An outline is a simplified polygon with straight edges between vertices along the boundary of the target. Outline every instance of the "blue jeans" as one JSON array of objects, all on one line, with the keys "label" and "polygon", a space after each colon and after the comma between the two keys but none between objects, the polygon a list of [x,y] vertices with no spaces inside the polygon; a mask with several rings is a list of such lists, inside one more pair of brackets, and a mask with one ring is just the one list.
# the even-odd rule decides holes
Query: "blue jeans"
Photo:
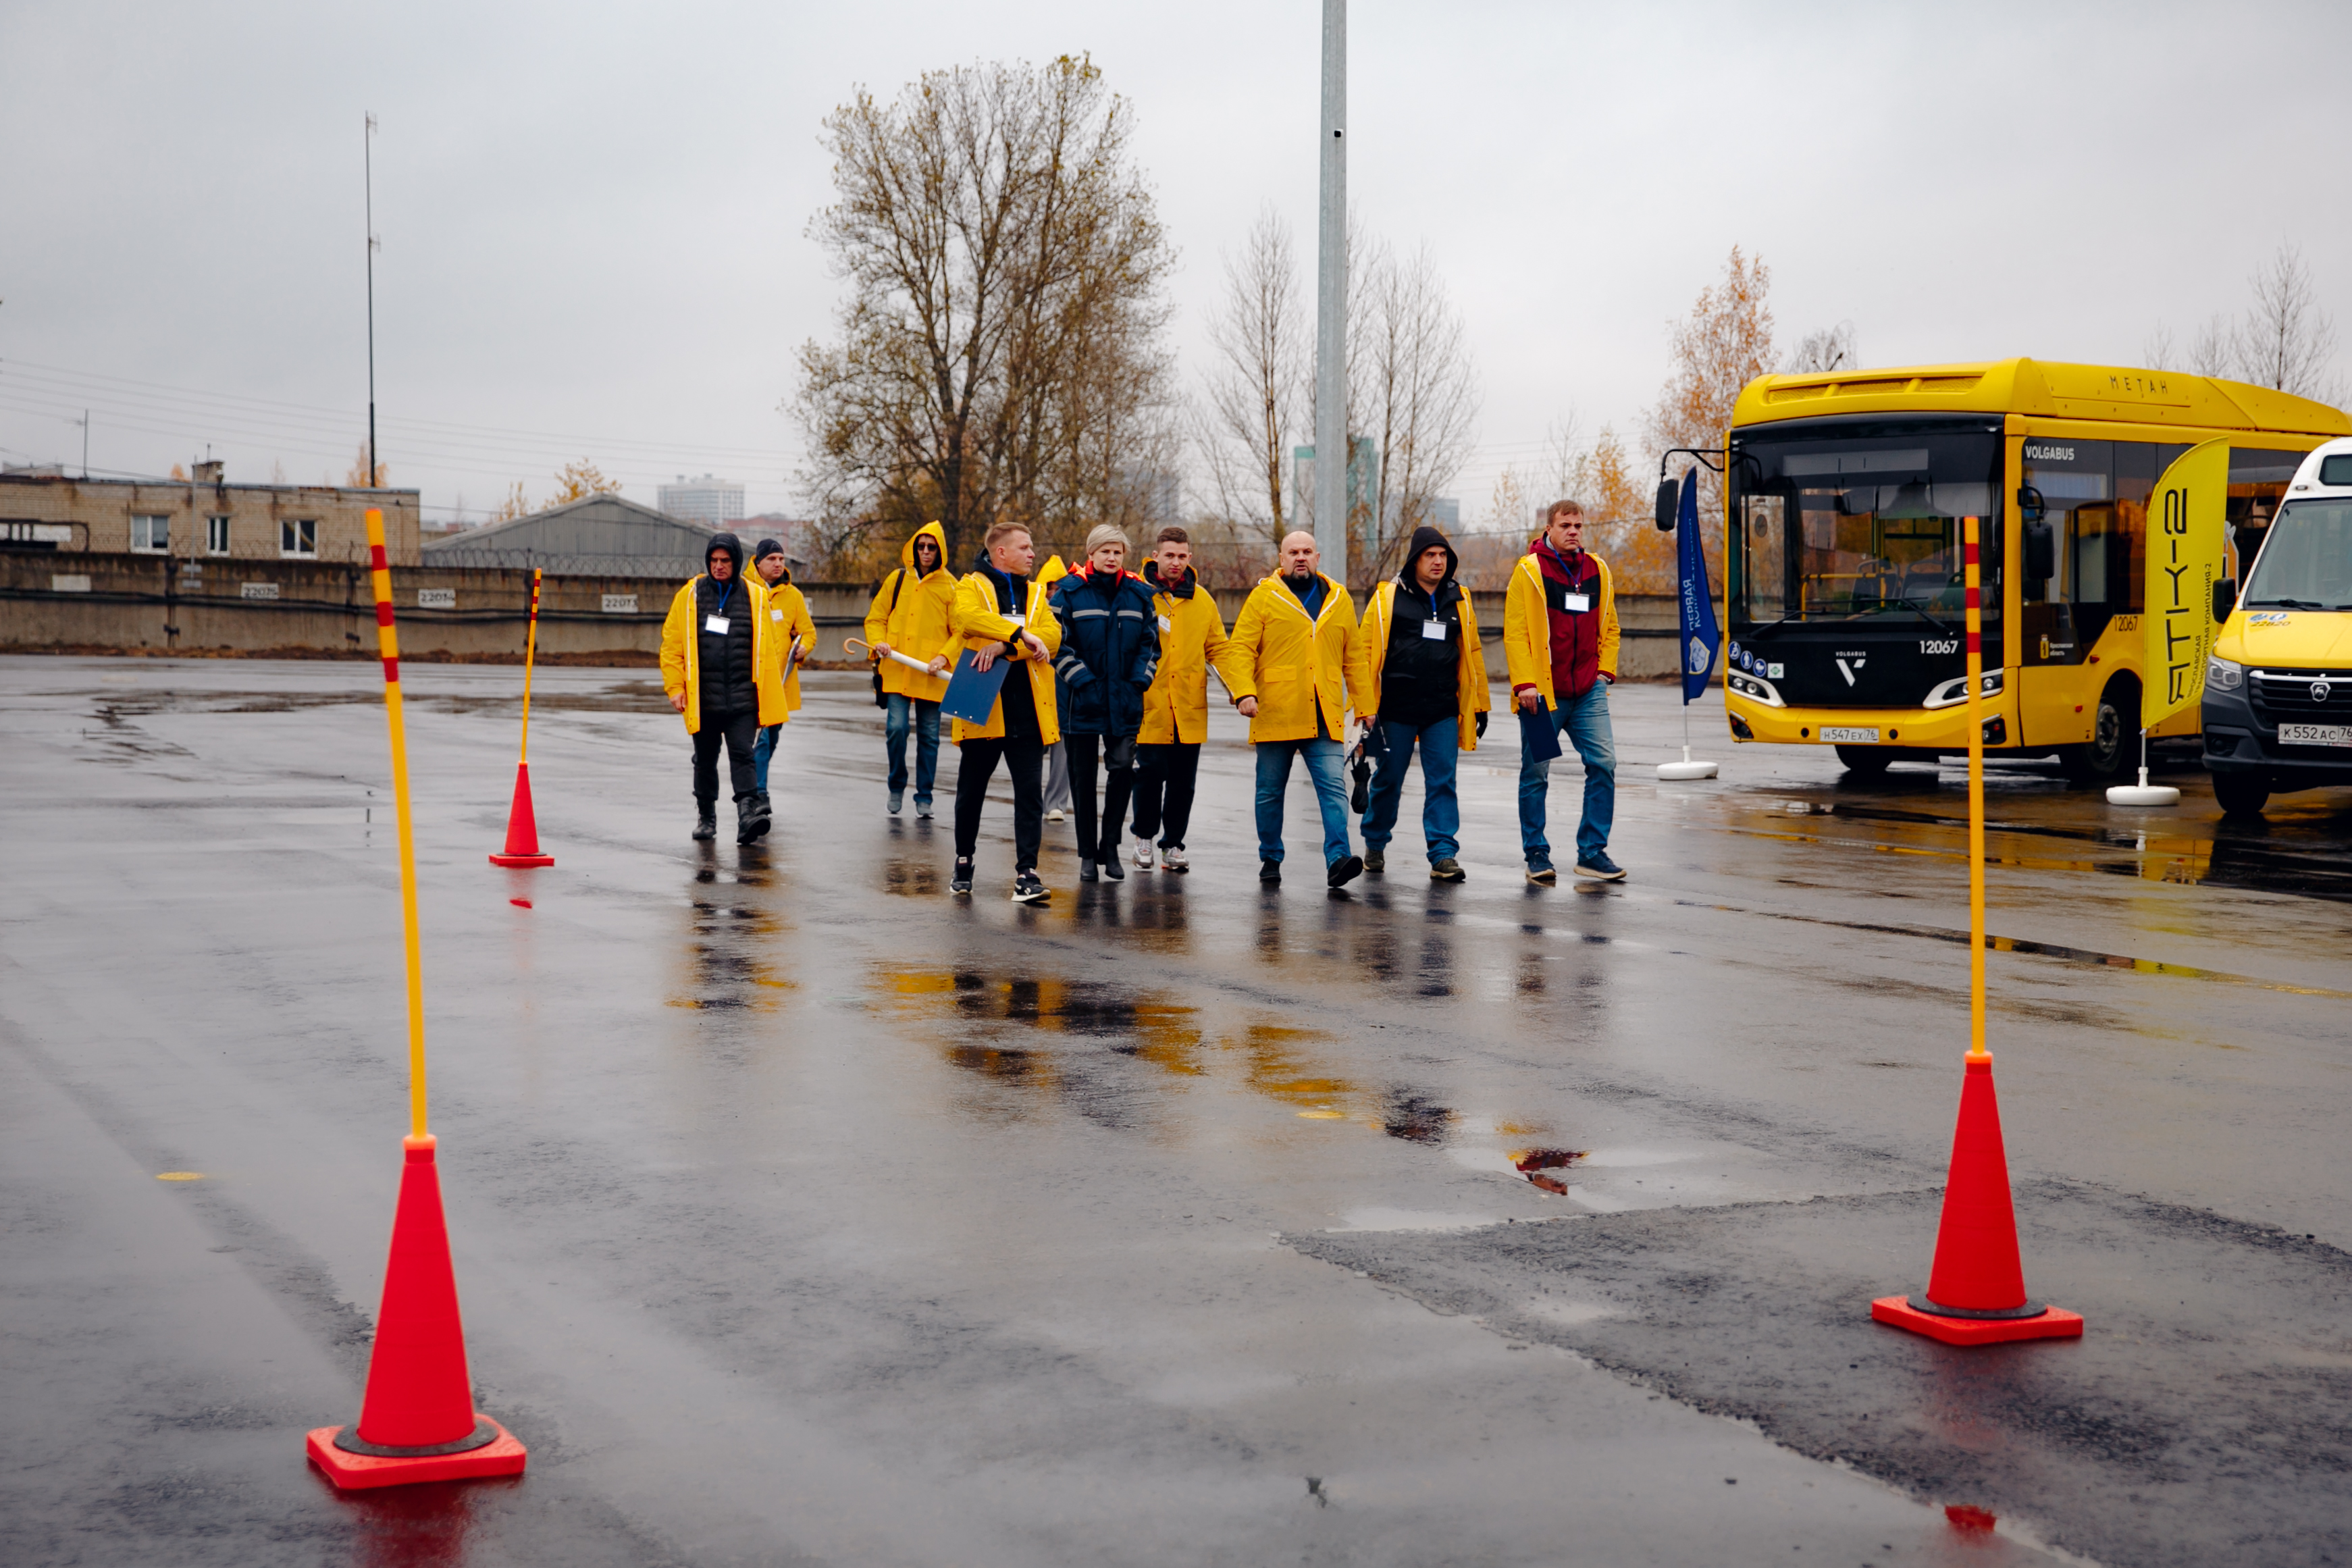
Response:
[{"label": "blue jeans", "polygon": [[770,764],[782,725],[777,724],[761,728],[758,731],[753,752],[757,790],[763,795],[767,793]]},{"label": "blue jeans", "polygon": [[1368,807],[1361,823],[1366,851],[1384,850],[1392,837],[1399,813],[1402,788],[1416,742],[1420,745],[1424,788],[1423,823],[1427,857],[1432,864],[1458,855],[1459,807],[1456,782],[1459,745],[1458,719],[1452,715],[1417,730],[1406,723],[1382,720],[1378,726],[1386,746],[1370,786]]},{"label": "blue jeans", "polygon": [[1318,800],[1324,829],[1324,855],[1328,867],[1351,854],[1342,746],[1337,740],[1318,739],[1259,742],[1255,744],[1256,772],[1255,814],[1261,859],[1280,863],[1284,858],[1282,837],[1285,795],[1294,755],[1303,756]]},{"label": "blue jeans", "polygon": [[940,730],[940,703],[894,692],[887,695],[886,740],[889,767],[887,785],[894,794],[905,790],[908,781],[906,760],[907,742],[910,727],[915,731],[917,741],[915,798],[919,805],[931,802],[936,776]]},{"label": "blue jeans", "polygon": [[[1564,734],[1582,763],[1584,773],[1583,807],[1576,841],[1580,863],[1606,848],[1613,821],[1615,757],[1605,682],[1598,680],[1580,698],[1561,700],[1550,716],[1556,732]],[[1550,759],[1535,759],[1523,743],[1518,789],[1518,808],[1524,854],[1530,864],[1549,858],[1549,847],[1545,836],[1546,803]]]}]

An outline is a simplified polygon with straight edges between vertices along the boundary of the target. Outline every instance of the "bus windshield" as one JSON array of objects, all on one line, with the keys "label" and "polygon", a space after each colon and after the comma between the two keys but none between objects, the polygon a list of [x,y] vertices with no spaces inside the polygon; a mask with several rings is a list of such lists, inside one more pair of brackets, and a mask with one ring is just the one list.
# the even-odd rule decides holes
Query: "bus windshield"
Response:
[{"label": "bus windshield", "polygon": [[1964,616],[1962,519],[1979,519],[1985,621],[1998,616],[2000,438],[1981,427],[1958,432],[1916,421],[1898,427],[1766,428],[1733,433],[1734,531],[1727,560],[1731,625],[1735,632],[1786,622],[1958,626]]},{"label": "bus windshield", "polygon": [[2352,610],[2352,500],[2330,499],[2292,502],[2283,509],[2270,527],[2242,601],[2246,608]]}]

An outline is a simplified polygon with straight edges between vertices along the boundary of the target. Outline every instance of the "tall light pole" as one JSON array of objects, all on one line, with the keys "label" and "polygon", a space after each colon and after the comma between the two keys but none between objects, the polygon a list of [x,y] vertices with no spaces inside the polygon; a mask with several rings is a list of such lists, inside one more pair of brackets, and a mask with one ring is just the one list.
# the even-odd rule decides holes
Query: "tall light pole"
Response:
[{"label": "tall light pole", "polygon": [[368,111],[364,119],[363,169],[365,186],[365,217],[367,232],[367,313],[368,426],[366,488],[374,489],[381,471],[377,457],[373,348],[373,258],[379,247],[372,217],[372,142],[378,127],[375,116]]},{"label": "tall light pole", "polygon": [[1313,529],[1325,570],[1344,583],[1348,574],[1347,276],[1346,160],[1344,139],[1346,110],[1346,0],[1323,0],[1321,142],[1315,421],[1315,483]]}]

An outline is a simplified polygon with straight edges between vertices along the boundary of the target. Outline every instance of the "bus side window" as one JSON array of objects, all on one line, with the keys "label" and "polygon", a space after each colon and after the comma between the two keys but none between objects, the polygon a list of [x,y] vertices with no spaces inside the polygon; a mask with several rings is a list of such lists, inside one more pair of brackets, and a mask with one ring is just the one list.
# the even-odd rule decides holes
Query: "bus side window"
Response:
[{"label": "bus side window", "polygon": [[2231,569],[2241,584],[2244,581],[2264,533],[2285,494],[2288,484],[2305,454],[2301,451],[2231,447],[2226,508],[2231,545],[2236,556]]},{"label": "bus side window", "polygon": [[1745,498],[1741,551],[1734,557],[1734,571],[1739,574],[1730,587],[1733,597],[1745,603],[1748,617],[1761,624],[1780,619],[1786,616],[1785,596],[1789,565],[1789,542],[1785,523],[1787,498],[1780,495],[1752,495]]},{"label": "bus side window", "polygon": [[2110,546],[2106,602],[2118,613],[2138,613],[2143,611],[2147,510],[2160,468],[2159,447],[2151,443],[2118,441],[2113,444],[2115,516],[2111,528],[2115,541]]}]

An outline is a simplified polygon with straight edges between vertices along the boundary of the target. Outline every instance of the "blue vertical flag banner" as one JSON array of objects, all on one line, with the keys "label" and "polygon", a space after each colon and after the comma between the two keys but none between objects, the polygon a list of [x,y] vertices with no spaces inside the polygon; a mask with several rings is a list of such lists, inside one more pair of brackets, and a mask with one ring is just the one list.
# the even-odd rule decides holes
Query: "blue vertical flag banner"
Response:
[{"label": "blue vertical flag banner", "polygon": [[1721,638],[1715,610],[1698,518],[1696,468],[1687,470],[1682,481],[1676,530],[1679,570],[1679,621],[1683,693],[1685,704],[1704,695],[1709,686]]}]

